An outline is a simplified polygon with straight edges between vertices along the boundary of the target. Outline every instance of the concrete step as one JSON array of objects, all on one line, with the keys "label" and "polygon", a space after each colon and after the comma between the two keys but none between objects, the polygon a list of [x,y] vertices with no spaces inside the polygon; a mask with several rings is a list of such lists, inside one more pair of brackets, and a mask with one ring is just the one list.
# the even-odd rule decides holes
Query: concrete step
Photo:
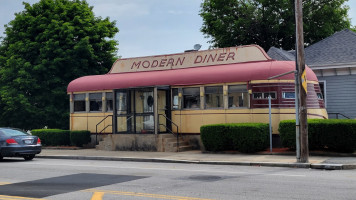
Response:
[{"label": "concrete step", "polygon": [[[189,146],[189,143],[185,141],[179,141],[179,146]],[[178,143],[176,142],[172,142],[168,144],[171,145],[173,147],[177,147],[178,145]]]},{"label": "concrete step", "polygon": [[170,134],[171,133],[167,134],[161,134],[161,137],[164,139],[168,138],[166,139],[171,138],[176,138],[176,135]]},{"label": "concrete step", "polygon": [[192,146],[188,145],[189,146],[179,146],[179,152],[188,151],[193,149]]},{"label": "concrete step", "polygon": [[[177,138],[165,138],[165,140],[164,138],[165,142],[177,142]],[[179,140],[180,140],[180,139],[179,138]]]}]

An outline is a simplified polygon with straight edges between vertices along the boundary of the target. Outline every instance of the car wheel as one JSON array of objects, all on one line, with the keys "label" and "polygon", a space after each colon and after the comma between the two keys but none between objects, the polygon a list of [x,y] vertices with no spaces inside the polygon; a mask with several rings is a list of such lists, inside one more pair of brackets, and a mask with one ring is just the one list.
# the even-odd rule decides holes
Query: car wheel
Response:
[{"label": "car wheel", "polygon": [[25,160],[31,160],[36,156],[33,154],[29,155],[27,155],[23,157]]}]

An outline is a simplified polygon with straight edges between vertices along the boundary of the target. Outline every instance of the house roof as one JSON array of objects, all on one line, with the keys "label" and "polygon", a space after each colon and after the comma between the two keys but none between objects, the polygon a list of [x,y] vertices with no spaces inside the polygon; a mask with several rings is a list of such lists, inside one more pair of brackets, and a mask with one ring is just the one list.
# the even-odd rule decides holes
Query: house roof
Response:
[{"label": "house roof", "polygon": [[[332,35],[306,48],[305,49],[305,61],[307,65],[313,68],[313,66],[319,66],[336,64],[349,63],[356,63],[356,33],[348,29],[345,29]],[[266,53],[273,59],[278,60],[295,60],[295,52],[291,51],[287,51],[273,47]]]},{"label": "house roof", "polygon": [[275,60],[286,61],[291,61],[295,60],[295,55],[292,53],[285,50],[274,47],[272,47],[268,50],[267,54],[272,58]]},{"label": "house roof", "polygon": [[348,29],[345,29],[336,33],[331,36],[320,41],[310,46],[305,49],[305,55],[306,63],[310,66],[316,66],[333,64],[338,63],[349,63],[356,62],[356,33]]},{"label": "house roof", "polygon": [[[295,62],[287,61],[262,61],[260,62],[254,62],[231,64],[209,66],[180,69],[155,71],[121,73],[89,76],[81,77],[70,82],[67,89],[68,93],[74,92],[87,91],[108,90],[137,87],[143,87],[167,85],[174,86],[194,85],[224,83],[245,82],[253,80],[267,80],[267,78],[291,71],[295,69]],[[311,69],[307,67],[307,80],[313,81],[317,81],[317,77]],[[275,78],[278,80],[294,80],[294,74],[290,74]]]}]

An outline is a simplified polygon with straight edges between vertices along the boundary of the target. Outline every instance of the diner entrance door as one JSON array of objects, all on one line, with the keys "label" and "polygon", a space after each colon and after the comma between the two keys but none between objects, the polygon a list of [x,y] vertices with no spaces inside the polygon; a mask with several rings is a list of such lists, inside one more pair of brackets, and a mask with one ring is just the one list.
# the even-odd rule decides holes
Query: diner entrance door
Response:
[{"label": "diner entrance door", "polygon": [[166,86],[168,87],[158,87],[157,90],[157,116],[156,116],[158,121],[157,124],[158,128],[157,129],[157,133],[166,133],[171,131],[172,130],[171,117],[171,91],[170,87]]},{"label": "diner entrance door", "polygon": [[145,88],[125,89],[115,90],[115,106],[114,119],[116,119],[114,122],[114,133],[132,133],[139,134],[137,133],[146,134],[159,133],[166,132],[168,127],[169,131],[170,129],[169,123],[167,123],[167,118],[169,119],[171,115],[170,112],[170,89],[165,87],[157,87],[153,88]]}]

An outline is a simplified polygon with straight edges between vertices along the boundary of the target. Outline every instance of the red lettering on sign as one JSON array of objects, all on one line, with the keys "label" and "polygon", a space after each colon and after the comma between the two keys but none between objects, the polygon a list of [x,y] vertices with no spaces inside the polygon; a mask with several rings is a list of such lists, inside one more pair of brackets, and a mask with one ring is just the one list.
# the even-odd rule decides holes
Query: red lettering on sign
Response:
[{"label": "red lettering on sign", "polygon": [[185,57],[183,57],[182,61],[180,57],[177,59],[176,66],[177,66],[179,61],[180,65],[183,65]]},{"label": "red lettering on sign", "polygon": [[161,61],[159,67],[164,67],[167,60],[168,59],[161,59]]},{"label": "red lettering on sign", "polygon": [[210,58],[212,62],[216,62],[215,61],[217,54],[215,54],[214,58],[211,53],[208,58],[207,63],[209,63]]},{"label": "red lettering on sign", "polygon": [[235,53],[234,52],[230,52],[227,57],[226,60],[227,62],[230,57],[233,61],[235,57]]},{"label": "red lettering on sign", "polygon": [[203,62],[202,61],[202,56],[198,55],[197,55],[195,60],[194,63],[195,64]]},{"label": "red lettering on sign", "polygon": [[149,68],[150,66],[150,62],[146,60],[147,61],[143,61],[142,66],[145,68]]},{"label": "red lettering on sign", "polygon": [[152,63],[151,68],[153,68],[157,67],[159,63],[158,62],[157,60],[153,60]]},{"label": "red lettering on sign", "polygon": [[225,58],[226,53],[220,53],[219,57],[218,57],[217,61],[224,61],[224,56]]},{"label": "red lettering on sign", "polygon": [[204,63],[207,57],[207,55],[205,55],[203,62]]},{"label": "red lettering on sign", "polygon": [[137,62],[139,63],[133,62],[131,69],[135,68],[134,67],[134,66],[138,68],[136,69],[138,69],[141,63],[141,61]]},{"label": "red lettering on sign", "polygon": [[171,65],[172,68],[174,65],[174,59],[172,58],[171,57],[168,61],[167,65],[165,66]]}]

